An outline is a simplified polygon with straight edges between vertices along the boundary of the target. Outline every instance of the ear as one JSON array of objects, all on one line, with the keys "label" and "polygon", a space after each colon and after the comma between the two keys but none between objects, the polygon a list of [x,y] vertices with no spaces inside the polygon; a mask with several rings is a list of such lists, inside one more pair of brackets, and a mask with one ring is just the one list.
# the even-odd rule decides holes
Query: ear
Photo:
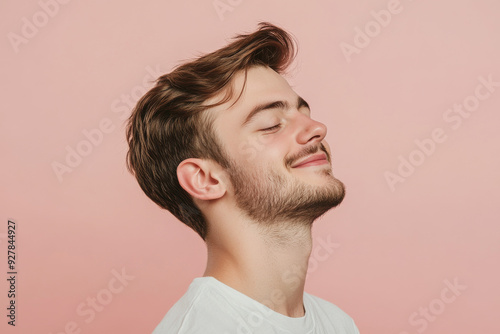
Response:
[{"label": "ear", "polygon": [[211,160],[193,158],[189,158],[180,163],[177,168],[177,175],[179,182],[183,189],[187,191],[193,198],[203,200],[211,200],[220,198],[225,194],[226,190],[225,184],[222,181],[221,173],[223,172],[222,167],[215,162]]}]

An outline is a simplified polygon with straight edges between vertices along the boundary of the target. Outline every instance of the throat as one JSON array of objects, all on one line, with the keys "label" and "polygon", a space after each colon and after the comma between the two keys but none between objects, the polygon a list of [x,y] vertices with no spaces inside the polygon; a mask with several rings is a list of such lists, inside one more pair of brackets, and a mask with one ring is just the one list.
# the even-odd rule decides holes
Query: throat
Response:
[{"label": "throat", "polygon": [[301,229],[292,228],[287,230],[279,229],[265,231],[261,230],[252,235],[247,234],[242,238],[232,243],[232,247],[228,248],[215,247],[207,242],[208,252],[207,270],[203,276],[212,276],[216,279],[281,314],[292,317],[300,317],[304,315],[303,298],[305,280],[308,266],[308,262],[312,247],[311,228],[303,225]]}]

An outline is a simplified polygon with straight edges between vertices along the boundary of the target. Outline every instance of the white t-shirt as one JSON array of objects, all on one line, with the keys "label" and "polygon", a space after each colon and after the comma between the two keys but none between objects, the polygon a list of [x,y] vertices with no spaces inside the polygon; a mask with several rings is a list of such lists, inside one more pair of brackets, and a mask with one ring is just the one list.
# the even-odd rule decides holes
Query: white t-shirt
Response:
[{"label": "white t-shirt", "polygon": [[303,300],[305,311],[305,316],[297,318],[289,317],[274,311],[263,304],[224,284],[213,277],[198,277],[193,280],[185,294],[176,302],[153,332],[155,334],[240,334],[261,333],[270,334],[274,333],[301,334],[359,334],[357,327],[349,316],[334,304],[304,292]]}]

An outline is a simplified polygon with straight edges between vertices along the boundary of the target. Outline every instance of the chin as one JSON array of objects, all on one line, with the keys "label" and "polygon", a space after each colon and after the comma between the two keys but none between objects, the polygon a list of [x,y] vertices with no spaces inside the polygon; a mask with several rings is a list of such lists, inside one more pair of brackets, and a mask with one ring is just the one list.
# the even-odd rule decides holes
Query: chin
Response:
[{"label": "chin", "polygon": [[322,169],[317,169],[311,173],[312,172],[310,172],[306,174],[300,173],[299,177],[305,182],[311,184],[321,185],[325,185],[325,182],[330,182],[331,180],[338,181],[333,175],[332,169],[330,168],[320,168]]}]

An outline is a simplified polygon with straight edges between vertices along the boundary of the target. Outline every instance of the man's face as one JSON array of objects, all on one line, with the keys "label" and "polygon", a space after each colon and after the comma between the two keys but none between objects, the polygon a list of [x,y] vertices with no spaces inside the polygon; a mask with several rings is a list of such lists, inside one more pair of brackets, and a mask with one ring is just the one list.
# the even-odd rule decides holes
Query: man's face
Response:
[{"label": "man's face", "polygon": [[236,205],[251,219],[262,224],[276,224],[286,222],[309,224],[328,210],[342,202],[345,192],[344,185],[332,175],[330,154],[325,141],[326,128],[323,124],[311,119],[308,105],[292,89],[283,77],[268,67],[256,66],[248,70],[245,90],[236,104],[229,108],[239,94],[244,81],[244,73],[239,73],[233,83],[235,95],[231,101],[214,109],[215,120],[214,125],[215,132],[230,165],[228,172]]}]

